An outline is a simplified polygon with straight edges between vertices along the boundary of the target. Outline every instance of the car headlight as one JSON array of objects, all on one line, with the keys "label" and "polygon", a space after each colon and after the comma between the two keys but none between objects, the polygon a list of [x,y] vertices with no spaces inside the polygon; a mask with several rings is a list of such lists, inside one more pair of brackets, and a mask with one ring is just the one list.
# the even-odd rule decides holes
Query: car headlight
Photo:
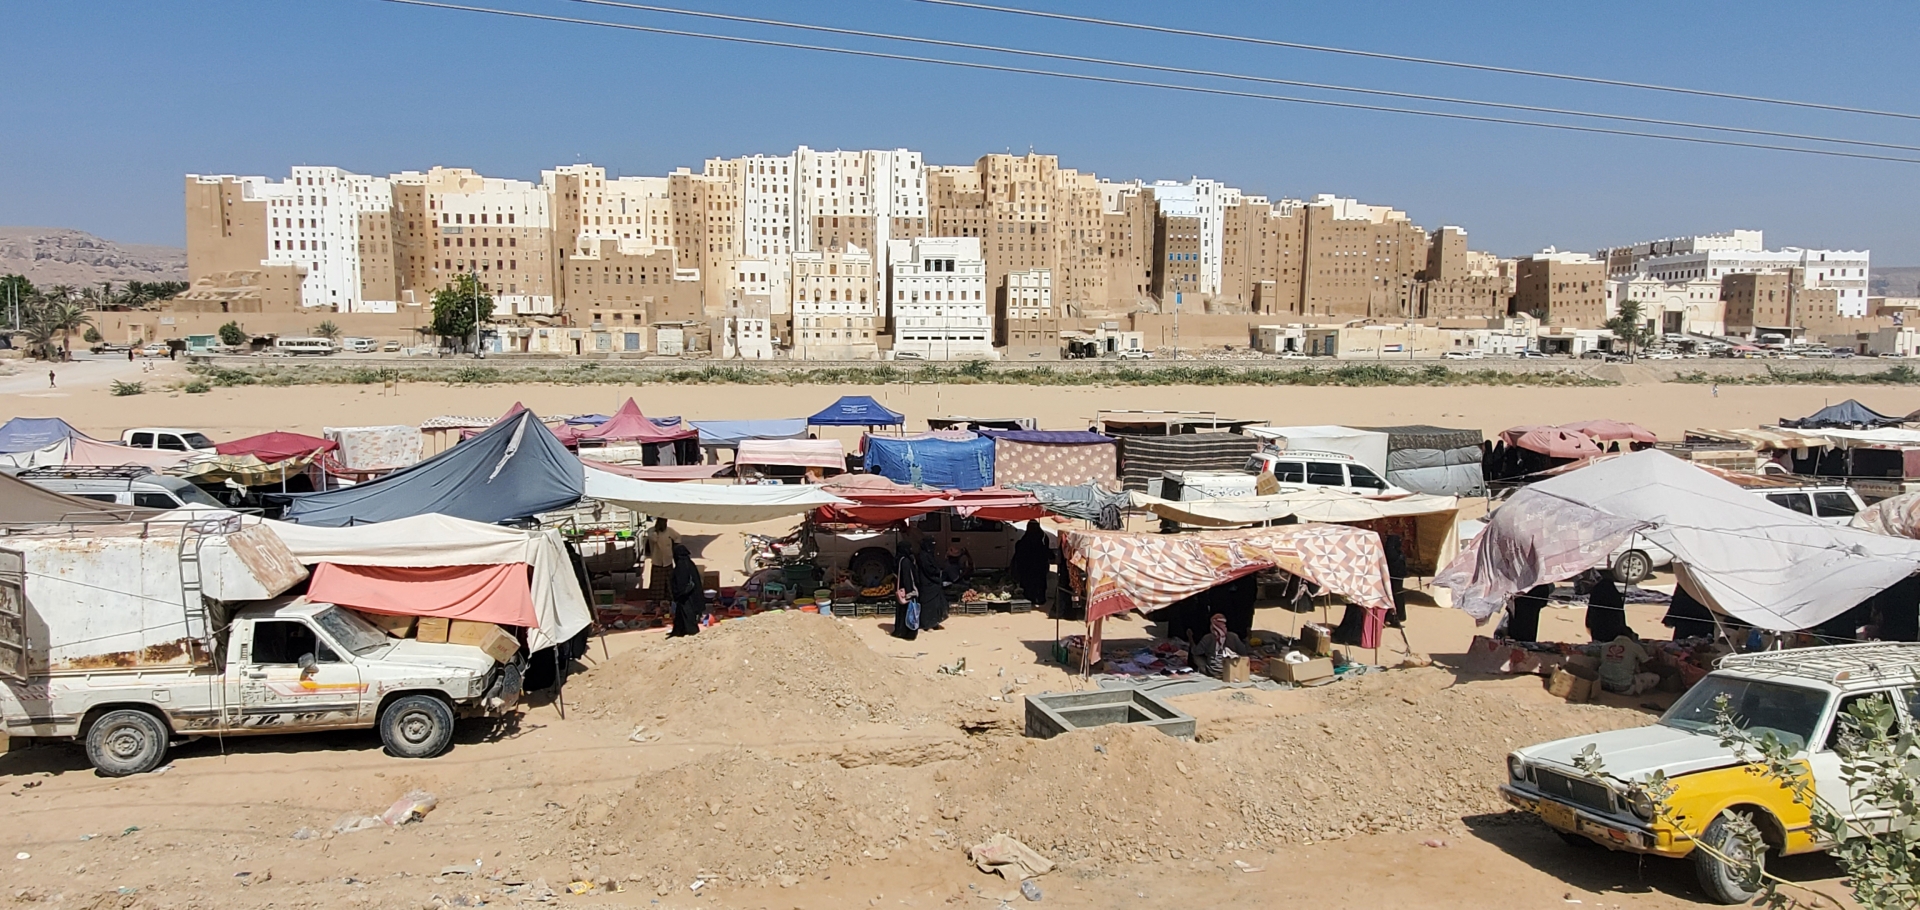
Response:
[{"label": "car headlight", "polygon": [[1645,821],[1651,821],[1655,815],[1655,806],[1651,797],[1644,788],[1635,785],[1627,791],[1625,801],[1628,808],[1634,815]]},{"label": "car headlight", "polygon": [[1516,753],[1510,753],[1507,758],[1508,771],[1511,779],[1517,781],[1525,781],[1527,776],[1527,766],[1525,760]]}]

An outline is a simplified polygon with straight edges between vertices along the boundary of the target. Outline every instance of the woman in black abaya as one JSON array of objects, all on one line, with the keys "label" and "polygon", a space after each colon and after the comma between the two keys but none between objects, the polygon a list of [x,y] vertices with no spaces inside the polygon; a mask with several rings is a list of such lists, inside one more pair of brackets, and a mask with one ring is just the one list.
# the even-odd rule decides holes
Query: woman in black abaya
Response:
[{"label": "woman in black abaya", "polygon": [[672,549],[674,560],[669,583],[674,605],[672,627],[667,637],[691,636],[698,633],[700,617],[705,605],[700,573],[691,556],[690,550],[683,544],[675,543]]},{"label": "woman in black abaya", "polygon": [[1045,604],[1049,571],[1053,560],[1052,550],[1038,521],[1029,521],[1026,531],[1016,543],[1010,566],[1011,572],[1026,599],[1037,605]]}]

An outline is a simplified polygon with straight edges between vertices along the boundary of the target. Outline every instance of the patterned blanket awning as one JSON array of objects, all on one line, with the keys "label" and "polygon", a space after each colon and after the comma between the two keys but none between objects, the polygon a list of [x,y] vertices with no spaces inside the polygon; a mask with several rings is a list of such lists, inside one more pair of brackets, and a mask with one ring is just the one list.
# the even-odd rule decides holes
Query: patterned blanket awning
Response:
[{"label": "patterned blanket awning", "polygon": [[1276,566],[1364,607],[1383,610],[1393,606],[1387,589],[1387,570],[1380,538],[1374,532],[1342,525],[1299,524],[1274,527],[1211,531],[1173,535],[1124,532],[1062,530],[1059,535],[1072,571],[1084,581],[1089,622],[1132,609],[1154,610],[1233,579]]}]

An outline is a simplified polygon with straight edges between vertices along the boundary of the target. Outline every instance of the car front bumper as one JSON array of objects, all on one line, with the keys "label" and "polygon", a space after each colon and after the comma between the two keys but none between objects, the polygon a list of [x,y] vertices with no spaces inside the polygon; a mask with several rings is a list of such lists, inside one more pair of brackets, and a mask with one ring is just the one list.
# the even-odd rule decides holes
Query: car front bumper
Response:
[{"label": "car front bumper", "polygon": [[1617,819],[1599,815],[1579,806],[1543,795],[1525,792],[1510,785],[1501,785],[1499,790],[1503,798],[1514,807],[1537,817],[1555,830],[1585,837],[1611,850],[1674,857],[1684,856],[1691,851],[1692,842],[1675,840],[1645,827],[1624,823]]}]

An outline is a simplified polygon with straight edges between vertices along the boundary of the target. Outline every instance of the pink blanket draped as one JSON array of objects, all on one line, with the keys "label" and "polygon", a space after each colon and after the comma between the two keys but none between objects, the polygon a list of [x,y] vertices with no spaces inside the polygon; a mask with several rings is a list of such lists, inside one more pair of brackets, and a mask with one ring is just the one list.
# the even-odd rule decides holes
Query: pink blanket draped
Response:
[{"label": "pink blanket draped", "polygon": [[532,627],[538,624],[531,595],[528,566],[521,563],[435,567],[345,566],[322,562],[314,567],[308,593],[309,599],[373,613],[434,617],[489,622],[507,626]]}]

